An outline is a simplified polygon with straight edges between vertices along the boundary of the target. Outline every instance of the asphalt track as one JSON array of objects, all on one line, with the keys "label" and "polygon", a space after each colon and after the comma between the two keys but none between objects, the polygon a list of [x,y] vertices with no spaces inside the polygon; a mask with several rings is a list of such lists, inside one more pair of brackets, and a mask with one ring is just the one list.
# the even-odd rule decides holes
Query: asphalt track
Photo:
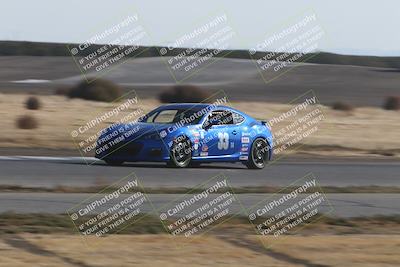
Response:
[{"label": "asphalt track", "polygon": [[[339,186],[343,187],[352,185],[361,186],[371,185],[388,186],[400,186],[400,162],[393,160],[321,158],[302,158],[294,157],[279,160],[259,171],[249,170],[240,164],[205,164],[197,168],[179,169],[166,168],[164,164],[144,163],[126,164],[120,167],[111,167],[93,158],[65,157],[5,156],[0,156],[0,185],[18,185],[28,187],[84,186],[103,185],[114,183],[129,175],[134,173],[144,187],[194,187],[205,182],[211,178],[221,174],[225,176],[232,187],[251,186],[255,187],[270,186],[285,186],[312,172],[321,186]],[[320,213],[328,213],[332,216],[346,217],[400,214],[400,194],[358,194],[327,194],[326,198],[330,201],[322,204],[320,208]],[[80,202],[89,203],[87,199],[95,194],[80,193],[42,193],[10,192],[0,194],[0,212],[31,213],[63,213]],[[269,198],[272,194],[236,194],[243,206],[234,202],[230,212],[245,215],[242,206],[249,208],[260,202]],[[141,207],[141,212],[152,212],[171,202],[183,196],[175,194],[152,194],[147,196],[153,205],[145,204]]]},{"label": "asphalt track", "polygon": [[[400,194],[326,194],[325,196],[328,201],[325,201],[319,205],[319,213],[331,216],[344,217],[357,217],[383,215],[396,215],[400,214],[400,208],[398,204],[400,201]],[[73,207],[78,206],[77,210],[92,202],[87,199],[95,194],[70,194],[48,193],[0,193],[0,213],[6,212],[25,213],[45,213],[56,214],[73,213]],[[241,202],[234,202],[230,207],[230,213],[235,214],[248,215],[250,211],[257,210],[251,207],[263,207],[257,204],[261,201],[268,200],[273,194],[237,194],[236,197]],[[152,205],[148,203],[144,204],[140,207],[142,213],[151,213],[158,215],[165,210],[164,206],[172,207],[172,203],[180,203],[175,199],[181,199],[184,195],[168,194],[149,194],[148,198]],[[207,202],[199,201],[194,204],[190,210],[200,207]],[[118,203],[110,201],[104,208],[109,208]],[[247,214],[243,207],[248,209]],[[282,205],[285,209],[288,205]],[[182,212],[188,213],[187,210]]]},{"label": "asphalt track", "polygon": [[387,186],[400,186],[400,161],[396,160],[323,158],[300,158],[296,157],[281,159],[271,164],[262,170],[248,170],[241,163],[231,164],[218,163],[210,164],[205,164],[195,168],[179,169],[166,168],[165,164],[145,163],[138,163],[126,164],[120,167],[112,167],[90,158],[83,159],[78,157],[44,157],[0,156],[0,185],[16,185],[30,187],[81,186],[81,187],[107,184],[111,184],[130,174],[134,173],[145,187],[193,187],[206,181],[213,177],[222,173],[226,176],[233,187],[255,186],[287,186],[292,182],[312,172],[321,186],[366,186],[370,185]]}]

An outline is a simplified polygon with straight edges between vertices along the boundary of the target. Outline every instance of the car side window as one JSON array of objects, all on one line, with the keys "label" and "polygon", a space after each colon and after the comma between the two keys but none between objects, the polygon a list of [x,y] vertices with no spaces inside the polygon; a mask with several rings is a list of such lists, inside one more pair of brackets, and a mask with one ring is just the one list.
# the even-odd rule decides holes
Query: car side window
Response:
[{"label": "car side window", "polygon": [[178,111],[179,110],[161,110],[158,114],[153,120],[154,123],[165,123],[172,122],[174,119]]},{"label": "car side window", "polygon": [[242,123],[245,119],[241,114],[234,112],[232,112],[233,122],[233,124],[238,124]]},{"label": "car side window", "polygon": [[216,111],[212,111],[208,118],[208,120],[209,121],[205,122],[213,125],[233,125],[233,119],[232,112],[228,110],[214,110]]},{"label": "car side window", "polygon": [[158,113],[159,112],[156,112],[154,113],[148,117],[144,119],[144,122],[153,122],[153,121],[155,117]]}]

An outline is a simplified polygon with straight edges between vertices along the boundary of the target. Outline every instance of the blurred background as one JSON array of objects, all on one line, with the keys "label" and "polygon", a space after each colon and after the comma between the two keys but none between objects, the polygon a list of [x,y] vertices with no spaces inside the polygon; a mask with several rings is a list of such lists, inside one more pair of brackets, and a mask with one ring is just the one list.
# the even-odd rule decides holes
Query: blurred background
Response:
[{"label": "blurred background", "polygon": [[[397,2],[336,1],[331,3],[316,1],[252,1],[248,3],[201,1],[137,2],[111,3],[107,1],[72,1],[66,2],[17,0],[3,4],[0,34],[0,215],[0,266],[118,266],[190,265],[195,266],[331,266],[399,266],[400,226],[400,163],[400,56],[397,11],[400,6]],[[220,96],[226,97],[229,105],[258,119],[267,121],[283,114],[304,101],[304,96],[311,93],[317,100],[316,105],[324,115],[316,130],[279,155],[262,171],[249,171],[241,164],[212,163],[185,169],[171,169],[160,163],[131,163],[118,167],[107,166],[91,153],[83,153],[78,145],[117,121],[117,117],[110,117],[79,136],[70,136],[74,131],[115,108],[129,98],[137,97],[138,103],[118,115],[124,117],[140,110],[145,113],[165,103],[190,103],[211,102]],[[206,181],[220,174],[227,178],[240,204],[235,202],[231,217],[194,241],[181,236],[171,238],[161,222],[157,210],[190,192],[198,192]],[[113,189],[118,181],[133,174],[139,180],[149,201],[141,211],[145,216],[116,234],[82,237],[66,211],[79,203],[89,203],[88,199],[108,186]],[[257,235],[242,208],[248,209],[278,192],[288,192],[295,187],[294,182],[311,173],[327,201],[322,204],[319,219],[299,225],[267,246],[272,237]],[[285,119],[284,126],[297,121],[297,117]],[[280,129],[272,127],[273,135]]]}]

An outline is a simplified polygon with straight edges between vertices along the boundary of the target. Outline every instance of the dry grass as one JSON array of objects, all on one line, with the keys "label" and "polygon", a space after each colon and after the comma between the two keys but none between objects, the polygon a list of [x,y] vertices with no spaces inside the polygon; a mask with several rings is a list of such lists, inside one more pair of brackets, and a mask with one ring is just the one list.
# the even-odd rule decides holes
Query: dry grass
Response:
[{"label": "dry grass", "polygon": [[349,112],[354,110],[354,107],[349,104],[345,102],[336,102],[332,104],[332,109],[335,110],[345,111]]},{"label": "dry grass", "polygon": [[[34,112],[40,124],[40,128],[28,131],[16,129],[15,124],[16,118],[24,114],[24,107],[25,95],[0,95],[1,104],[0,115],[2,119],[2,126],[0,130],[0,147],[28,147],[61,148],[71,149],[76,147],[70,135],[71,131],[118,105],[114,103],[105,103],[75,99],[69,100],[61,96],[42,96],[43,109]],[[400,122],[397,111],[387,111],[377,108],[359,108],[350,114],[332,110],[328,107],[322,107],[326,119],[320,123],[318,131],[305,139],[305,143],[313,146],[312,150],[316,151],[320,147],[318,154],[328,153],[345,154],[365,154],[366,152],[377,151],[385,152],[391,150],[397,153],[400,149]],[[238,102],[231,105],[259,119],[266,119],[291,109],[291,105],[251,102]],[[156,100],[145,100],[139,102],[142,109],[146,112],[161,104]],[[114,122],[115,120],[111,118],[88,134],[79,137],[77,141],[81,140]]]},{"label": "dry grass", "polygon": [[93,238],[82,240],[81,237],[61,234],[53,235],[40,235],[25,234],[4,236],[0,240],[0,266],[14,267],[33,266],[163,266],[228,266],[232,267],[241,266],[309,266],[357,266],[363,267],[374,266],[400,266],[400,257],[398,253],[400,245],[400,237],[396,235],[375,235],[371,236],[359,235],[337,236],[326,235],[322,236],[290,236],[277,243],[268,250],[264,248],[256,236],[217,237],[209,236],[199,239],[183,246],[175,247],[173,241],[180,243],[182,238],[176,238],[172,241],[168,235],[112,236],[102,238],[102,242],[95,246]]},{"label": "dry grass", "polygon": [[400,110],[400,97],[398,96],[389,96],[385,101],[383,108],[387,110]]},{"label": "dry grass", "polygon": [[40,98],[34,97],[36,96],[32,96],[28,98],[25,103],[26,108],[30,110],[37,110],[41,108],[41,103],[39,99]]},{"label": "dry grass", "polygon": [[166,89],[159,94],[158,99],[163,103],[200,103],[209,99],[212,94],[208,91],[200,87],[192,85],[176,85],[167,89]]},{"label": "dry grass", "polygon": [[359,266],[365,267],[372,266],[399,266],[400,262],[400,256],[397,252],[400,246],[400,236],[390,236],[372,235],[368,236],[351,235],[347,236],[323,236],[301,237],[299,236],[289,237],[276,244],[271,249],[279,251],[289,252],[292,257],[309,261],[315,264],[319,264],[329,266],[350,266],[354,267]]},{"label": "dry grass", "polygon": [[78,98],[82,99],[89,100],[104,102],[112,102],[123,95],[123,91],[121,87],[117,85],[110,81],[102,79],[97,79],[89,83],[85,80],[81,82],[67,91],[66,94],[69,98]]},{"label": "dry grass", "polygon": [[21,116],[16,119],[16,126],[18,129],[22,129],[29,130],[38,128],[39,124],[37,120],[31,115],[24,115],[22,116]]}]

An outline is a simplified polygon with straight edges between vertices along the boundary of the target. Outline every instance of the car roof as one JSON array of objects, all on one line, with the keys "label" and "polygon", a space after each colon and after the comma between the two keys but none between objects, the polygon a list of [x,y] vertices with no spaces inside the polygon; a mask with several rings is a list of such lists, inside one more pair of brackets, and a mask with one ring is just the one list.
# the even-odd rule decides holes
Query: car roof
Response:
[{"label": "car roof", "polygon": [[200,110],[204,108],[209,108],[209,111],[220,109],[227,109],[233,111],[234,111],[249,119],[252,119],[252,117],[246,114],[241,111],[231,107],[222,105],[218,105],[212,106],[213,104],[211,103],[174,103],[170,104],[165,104],[161,106],[158,107],[157,110],[161,110],[165,108],[178,109],[193,109]]},{"label": "car roof", "polygon": [[[171,104],[166,104],[159,107],[160,108],[177,108],[192,109],[194,108],[199,109],[206,108],[213,104],[211,103],[173,103]],[[215,108],[211,108],[213,109],[218,108],[225,108],[232,109],[232,108],[225,106],[220,105],[216,105]]]}]

